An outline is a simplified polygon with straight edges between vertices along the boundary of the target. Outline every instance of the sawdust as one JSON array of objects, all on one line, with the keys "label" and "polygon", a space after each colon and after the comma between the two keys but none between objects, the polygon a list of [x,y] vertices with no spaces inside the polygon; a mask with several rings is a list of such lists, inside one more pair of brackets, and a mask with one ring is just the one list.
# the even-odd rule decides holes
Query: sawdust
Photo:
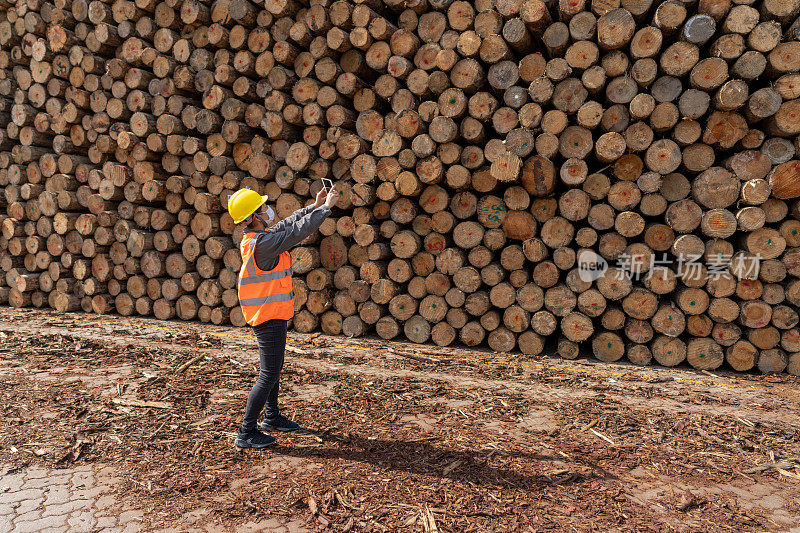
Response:
[{"label": "sawdust", "polygon": [[[290,344],[300,352],[290,352],[282,386],[283,409],[309,429],[299,434],[281,435],[278,445],[266,452],[238,451],[231,441],[256,371],[254,341],[236,338],[212,341],[197,333],[148,334],[115,328],[97,335],[98,326],[82,316],[58,324],[45,314],[26,313],[17,321],[4,315],[0,321],[4,337],[0,350],[0,460],[9,463],[115,463],[122,475],[121,495],[150,510],[151,527],[164,525],[159,517],[197,514],[230,526],[257,518],[302,520],[310,527],[372,531],[418,530],[433,519],[440,531],[612,530],[623,531],[780,531],[800,522],[799,464],[788,459],[800,456],[797,381],[749,376],[742,380],[761,389],[711,387],[685,382],[648,383],[637,368],[622,377],[544,369],[521,369],[520,362],[485,356],[480,366],[466,361],[440,365],[406,358],[382,358],[377,350],[327,349],[332,340],[291,335]],[[769,463],[781,464],[748,474],[742,471]]]}]

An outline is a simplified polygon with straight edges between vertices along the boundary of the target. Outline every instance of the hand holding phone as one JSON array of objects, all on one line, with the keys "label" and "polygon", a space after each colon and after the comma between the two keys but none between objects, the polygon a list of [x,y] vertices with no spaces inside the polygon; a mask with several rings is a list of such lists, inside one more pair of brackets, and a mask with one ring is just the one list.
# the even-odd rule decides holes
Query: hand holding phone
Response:
[{"label": "hand holding phone", "polygon": [[339,199],[339,192],[337,191],[331,186],[328,193],[325,201],[325,205],[330,208],[331,208],[336,204]]},{"label": "hand holding phone", "polygon": [[330,196],[331,192],[334,191],[332,181],[325,178],[321,179],[323,187],[318,193],[316,197],[315,207],[319,207],[326,203],[327,197]]}]

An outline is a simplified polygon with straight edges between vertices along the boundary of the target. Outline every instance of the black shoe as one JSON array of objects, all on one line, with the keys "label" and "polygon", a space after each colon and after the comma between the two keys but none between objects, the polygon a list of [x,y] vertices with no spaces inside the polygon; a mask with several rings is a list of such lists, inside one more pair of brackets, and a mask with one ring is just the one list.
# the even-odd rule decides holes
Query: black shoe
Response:
[{"label": "black shoe", "polygon": [[276,431],[287,432],[294,431],[300,428],[300,425],[278,414],[278,416],[272,419],[265,419],[260,423],[260,428],[266,431]]},{"label": "black shoe", "polygon": [[235,441],[235,445],[240,448],[264,448],[276,443],[276,438],[265,434],[255,429],[253,432],[244,434],[240,432]]}]

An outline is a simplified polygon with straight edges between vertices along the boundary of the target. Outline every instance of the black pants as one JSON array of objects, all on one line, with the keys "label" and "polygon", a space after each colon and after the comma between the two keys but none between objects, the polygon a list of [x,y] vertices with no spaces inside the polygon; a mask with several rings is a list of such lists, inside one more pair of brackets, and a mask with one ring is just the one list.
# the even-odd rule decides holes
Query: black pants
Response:
[{"label": "black pants", "polygon": [[287,321],[280,319],[272,319],[252,328],[258,341],[260,360],[260,368],[258,378],[248,398],[241,432],[248,433],[256,429],[258,416],[262,409],[265,409],[265,418],[273,418],[279,415],[278,404],[279,380],[284,361],[284,353],[287,335]]}]

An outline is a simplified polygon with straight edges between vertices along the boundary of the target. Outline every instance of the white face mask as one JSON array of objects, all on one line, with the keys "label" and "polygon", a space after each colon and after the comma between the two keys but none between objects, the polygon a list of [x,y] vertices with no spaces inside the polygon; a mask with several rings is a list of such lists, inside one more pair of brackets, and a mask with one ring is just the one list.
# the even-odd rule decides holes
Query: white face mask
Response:
[{"label": "white face mask", "polygon": [[[253,217],[254,217],[261,221],[265,226],[269,226],[275,219],[276,217],[275,213],[270,206],[266,206],[266,212],[262,213],[254,213],[251,217],[247,223],[249,224]],[[262,216],[262,214],[266,215],[267,219],[265,220]]]}]

